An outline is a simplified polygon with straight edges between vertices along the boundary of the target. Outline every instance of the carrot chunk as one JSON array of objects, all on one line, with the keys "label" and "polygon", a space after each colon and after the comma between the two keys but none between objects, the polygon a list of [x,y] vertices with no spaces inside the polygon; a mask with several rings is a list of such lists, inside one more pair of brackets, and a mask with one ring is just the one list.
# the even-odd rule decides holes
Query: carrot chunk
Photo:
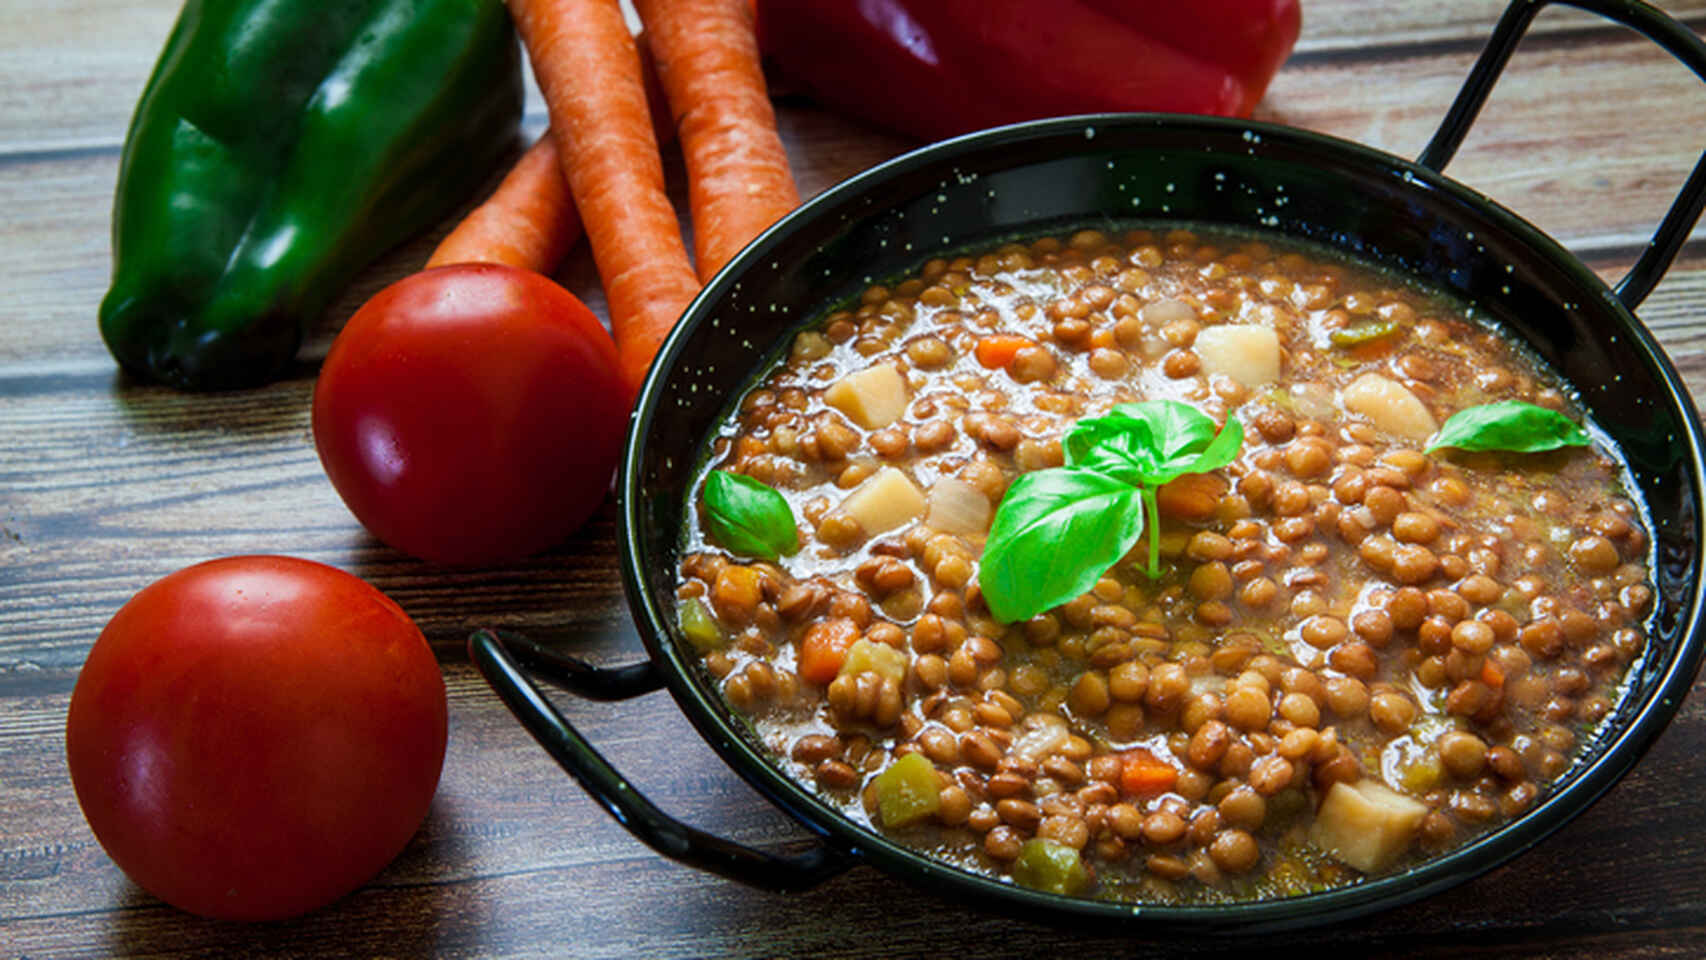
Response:
[{"label": "carrot chunk", "polygon": [[1502,689],[1505,682],[1505,675],[1501,668],[1490,659],[1484,659],[1480,674],[1482,682],[1495,691]]},{"label": "carrot chunk", "polygon": [[1177,784],[1178,770],[1171,765],[1159,760],[1149,750],[1139,749],[1125,753],[1120,776],[1120,783],[1123,793],[1138,797],[1152,797],[1171,790]]},{"label": "carrot chunk", "polygon": [[844,617],[817,622],[810,627],[800,641],[798,649],[798,673],[801,678],[825,687],[836,678],[846,660],[848,651],[861,634],[856,622]]},{"label": "carrot chunk", "polygon": [[1034,345],[1030,339],[1018,335],[1004,334],[993,334],[979,338],[974,353],[979,363],[987,369],[1003,369],[1009,366],[1020,349]]}]

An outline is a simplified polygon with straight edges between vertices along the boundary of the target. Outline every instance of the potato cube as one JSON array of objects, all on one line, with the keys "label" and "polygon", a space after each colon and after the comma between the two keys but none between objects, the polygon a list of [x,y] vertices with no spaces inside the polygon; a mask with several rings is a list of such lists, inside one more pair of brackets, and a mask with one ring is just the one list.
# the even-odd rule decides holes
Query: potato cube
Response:
[{"label": "potato cube", "polygon": [[877,429],[888,425],[896,420],[904,413],[908,400],[907,385],[896,367],[891,364],[882,364],[846,375],[829,387],[824,394],[825,402],[839,410],[855,423],[866,429]]},{"label": "potato cube", "polygon": [[855,675],[869,672],[898,683],[904,683],[908,666],[907,655],[902,651],[888,645],[861,637],[850,646],[838,675]]},{"label": "potato cube", "polygon": [[1248,389],[1277,380],[1280,372],[1280,346],[1277,334],[1272,328],[1254,324],[1206,326],[1197,333],[1194,348],[1201,362],[1203,372],[1208,375],[1222,374]]},{"label": "potato cube", "polygon": [[1395,861],[1410,845],[1422,820],[1428,812],[1426,806],[1376,781],[1364,779],[1353,785],[1335,783],[1322,803],[1309,832],[1309,841],[1347,864],[1366,873],[1377,871]]},{"label": "potato cube", "polygon": [[899,470],[891,467],[881,469],[852,492],[843,502],[842,509],[857,522],[867,536],[874,536],[906,524],[922,516],[927,506],[923,495],[909,478]]},{"label": "potato cube", "polygon": [[1424,403],[1402,384],[1378,374],[1368,373],[1357,378],[1341,392],[1341,401],[1345,409],[1369,419],[1379,430],[1422,444],[1437,430],[1437,422]]}]

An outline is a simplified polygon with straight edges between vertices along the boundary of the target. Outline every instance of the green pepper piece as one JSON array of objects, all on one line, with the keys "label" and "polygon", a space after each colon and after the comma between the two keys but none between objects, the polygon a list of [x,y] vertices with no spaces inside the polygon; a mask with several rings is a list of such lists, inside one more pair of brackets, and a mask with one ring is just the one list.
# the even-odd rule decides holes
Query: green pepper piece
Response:
[{"label": "green pepper piece", "polygon": [[692,646],[701,654],[721,649],[727,644],[727,640],[706,604],[697,597],[691,597],[682,603],[678,611],[678,621],[683,634]]},{"label": "green pepper piece", "polygon": [[1329,339],[1334,346],[1348,347],[1370,342],[1389,336],[1398,331],[1399,326],[1396,322],[1386,321],[1366,321],[1329,332]]},{"label": "green pepper piece", "polygon": [[485,181],[516,142],[522,100],[520,48],[502,0],[187,0],[138,105],[124,145],[113,213],[114,280],[100,308],[100,332],[119,364],[140,377],[190,389],[224,389],[260,384],[284,372],[309,327],[356,274],[382,252],[443,217]]},{"label": "green pepper piece", "polygon": [[1060,842],[1045,838],[1038,837],[1025,841],[1012,867],[1012,874],[1016,883],[1027,888],[1067,895],[1077,895],[1089,886],[1090,877],[1078,851]]},{"label": "green pepper piece", "polygon": [[874,782],[878,804],[878,812],[884,826],[892,828],[908,825],[935,814],[940,806],[940,789],[933,764],[920,753],[910,753],[896,761],[876,777]]},{"label": "green pepper piece", "polygon": [[1436,787],[1446,774],[1443,765],[1437,754],[1429,753],[1418,757],[1401,768],[1400,778],[1402,787],[1406,792],[1418,795],[1424,794]]}]

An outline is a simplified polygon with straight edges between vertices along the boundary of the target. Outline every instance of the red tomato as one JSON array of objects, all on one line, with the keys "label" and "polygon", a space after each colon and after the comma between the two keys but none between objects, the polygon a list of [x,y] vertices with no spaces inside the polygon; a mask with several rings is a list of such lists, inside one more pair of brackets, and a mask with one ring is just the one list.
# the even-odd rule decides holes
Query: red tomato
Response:
[{"label": "red tomato", "polygon": [[314,392],[313,425],[316,446],[329,478],[353,513],[378,539],[415,556],[440,563],[479,564],[527,556],[553,546],[582,524],[605,498],[626,426],[631,399],[619,379],[615,344],[593,314],[574,296],[538,273],[494,264],[459,264],[416,273],[380,291],[350,319],[326,358]]},{"label": "red tomato", "polygon": [[364,581],[329,566],[287,557],[244,556],[215,560],[182,569],[143,589],[120,609],[95,642],[72,693],[65,733],[74,791],[94,834],[119,867],[144,889],[184,911],[224,919],[263,920],[295,916],[328,903],[368,881],[403,849],[427,813],[442,767],[447,735],[446,694],[441,672],[421,632],[399,606]]}]

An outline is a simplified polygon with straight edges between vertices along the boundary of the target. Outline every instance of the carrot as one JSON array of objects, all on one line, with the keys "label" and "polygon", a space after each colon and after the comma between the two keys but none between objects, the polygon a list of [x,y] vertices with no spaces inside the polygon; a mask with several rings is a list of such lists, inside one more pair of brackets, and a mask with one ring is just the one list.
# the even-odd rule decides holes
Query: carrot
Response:
[{"label": "carrot", "polygon": [[1505,676],[1502,670],[1491,659],[1483,661],[1482,668],[1480,674],[1482,682],[1490,688],[1496,691],[1502,689],[1505,681]]},{"label": "carrot", "polygon": [[1390,336],[1356,344],[1348,349],[1351,358],[1359,363],[1369,363],[1379,360],[1392,352],[1395,338]]},{"label": "carrot", "polygon": [[426,262],[426,268],[461,262],[493,262],[550,275],[581,233],[580,220],[561,171],[559,154],[549,129],[525,153],[488,199],[474,209],[443,239]]},{"label": "carrot", "polygon": [[1178,772],[1176,768],[1155,758],[1149,751],[1139,749],[1126,753],[1120,775],[1121,789],[1128,795],[1143,797],[1154,796],[1171,790],[1177,782]]},{"label": "carrot", "polygon": [[1229,486],[1229,482],[1217,473],[1194,473],[1181,476],[1161,486],[1157,491],[1157,506],[1161,514],[1166,517],[1191,521],[1203,521],[1214,515]]},{"label": "carrot", "polygon": [[564,175],[581,217],[606,296],[624,382],[636,393],[659,347],[699,288],[673,208],[665,192],[662,162],[648,111],[640,56],[617,0],[509,0],[508,4],[548,109]]},{"label": "carrot", "polygon": [[808,681],[825,687],[835,679],[846,659],[849,649],[861,634],[855,622],[847,618],[838,618],[814,623],[800,640],[798,651],[798,675]]},{"label": "carrot", "polygon": [[697,273],[702,282],[708,280],[745,245],[800,202],[777,127],[761,67],[750,0],[635,0],[679,137],[687,171]]},{"label": "carrot", "polygon": [[1018,351],[1034,344],[1030,339],[1021,336],[1008,334],[995,334],[981,337],[973,350],[980,365],[990,369],[1004,369],[1010,365]]},{"label": "carrot", "polygon": [[[547,129],[511,170],[489,198],[469,213],[440,243],[424,266],[428,268],[460,262],[497,262],[550,275],[581,234],[581,223],[562,172],[560,157],[551,130]],[[676,133],[667,118],[667,104],[650,55],[643,44],[638,44],[649,111],[659,143],[673,142]]]}]

